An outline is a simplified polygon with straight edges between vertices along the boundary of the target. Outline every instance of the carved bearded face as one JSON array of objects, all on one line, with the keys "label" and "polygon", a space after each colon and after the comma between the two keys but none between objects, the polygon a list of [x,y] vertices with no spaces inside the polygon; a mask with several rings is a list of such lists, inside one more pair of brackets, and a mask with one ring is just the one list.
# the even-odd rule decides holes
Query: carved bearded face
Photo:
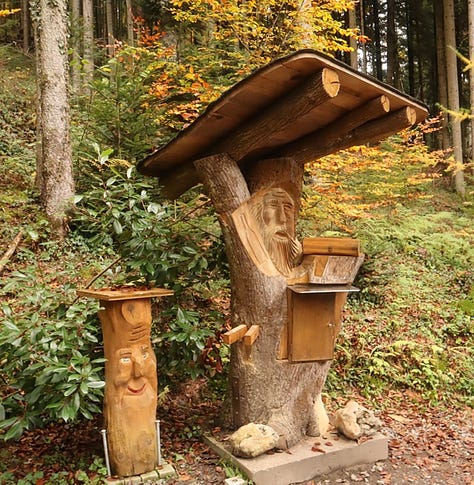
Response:
[{"label": "carved bearded face", "polygon": [[274,265],[281,274],[288,276],[295,265],[295,261],[299,254],[300,246],[294,237],[295,215],[295,204],[288,192],[281,188],[272,188],[265,193],[261,199],[257,201],[252,211],[261,231],[263,242]]}]

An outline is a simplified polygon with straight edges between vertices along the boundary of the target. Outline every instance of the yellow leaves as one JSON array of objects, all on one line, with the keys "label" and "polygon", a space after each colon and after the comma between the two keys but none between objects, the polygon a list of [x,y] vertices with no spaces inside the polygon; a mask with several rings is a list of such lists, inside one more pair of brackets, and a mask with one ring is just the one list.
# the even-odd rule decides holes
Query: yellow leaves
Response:
[{"label": "yellow leaves", "polygon": [[22,10],[19,8],[15,9],[10,9],[0,10],[0,18],[3,17],[5,17],[19,12]]}]

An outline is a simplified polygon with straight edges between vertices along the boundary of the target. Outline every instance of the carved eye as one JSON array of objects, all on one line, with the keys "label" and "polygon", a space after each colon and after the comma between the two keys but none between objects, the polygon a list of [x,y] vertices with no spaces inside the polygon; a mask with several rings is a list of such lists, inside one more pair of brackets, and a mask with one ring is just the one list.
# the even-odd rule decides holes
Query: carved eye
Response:
[{"label": "carved eye", "polygon": [[127,364],[131,362],[131,358],[128,356],[124,356],[120,358],[120,363],[125,364]]}]

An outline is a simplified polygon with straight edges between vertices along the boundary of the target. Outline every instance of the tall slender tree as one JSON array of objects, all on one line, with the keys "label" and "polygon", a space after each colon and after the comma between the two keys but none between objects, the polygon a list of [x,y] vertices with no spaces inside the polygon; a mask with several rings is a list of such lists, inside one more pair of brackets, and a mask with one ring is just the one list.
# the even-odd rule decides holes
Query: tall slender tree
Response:
[{"label": "tall slender tree", "polygon": [[69,133],[70,121],[68,90],[68,62],[67,7],[66,0],[36,0],[32,6],[35,13],[35,35],[37,58],[37,74],[39,91],[38,118],[37,182],[40,192],[40,200],[51,226],[54,236],[60,239],[64,238],[67,229],[66,218],[74,193],[71,146]]},{"label": "tall slender tree", "polygon": [[469,72],[470,76],[470,115],[471,113],[470,126],[471,152],[470,154],[471,160],[474,160],[474,0],[468,0],[468,20],[469,42],[469,50],[470,68]]},{"label": "tall slender tree", "polygon": [[451,129],[451,138],[455,161],[459,164],[454,173],[454,185],[457,192],[464,196],[465,190],[464,173],[462,168],[463,160],[462,137],[460,117],[458,115],[460,107],[459,98],[458,76],[456,46],[456,34],[454,4],[454,0],[443,0],[443,4],[445,43],[445,49],[447,76],[448,106],[450,112],[449,118]]}]

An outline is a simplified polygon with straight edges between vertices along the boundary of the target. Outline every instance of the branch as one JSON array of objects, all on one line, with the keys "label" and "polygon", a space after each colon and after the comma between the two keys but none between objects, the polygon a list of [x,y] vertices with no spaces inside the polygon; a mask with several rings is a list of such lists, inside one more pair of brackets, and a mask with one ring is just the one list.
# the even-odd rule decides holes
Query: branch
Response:
[{"label": "branch", "polygon": [[15,252],[23,236],[22,230],[20,230],[0,260],[0,274],[2,273],[4,268]]}]

